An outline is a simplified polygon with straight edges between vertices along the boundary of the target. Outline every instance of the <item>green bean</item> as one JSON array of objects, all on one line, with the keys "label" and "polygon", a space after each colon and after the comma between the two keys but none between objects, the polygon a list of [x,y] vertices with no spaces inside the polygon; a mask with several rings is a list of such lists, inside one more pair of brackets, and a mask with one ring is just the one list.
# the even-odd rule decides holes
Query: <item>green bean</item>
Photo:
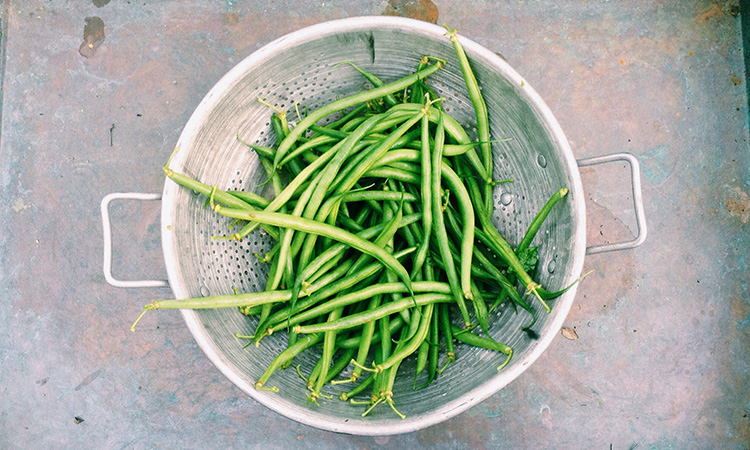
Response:
[{"label": "green bean", "polygon": [[[457,197],[464,221],[462,233],[463,238],[461,246],[461,284],[464,294],[467,298],[471,297],[470,279],[471,269],[471,257],[474,246],[474,232],[475,228],[474,217],[474,212],[469,194],[459,177],[452,169],[443,162],[440,166],[440,177],[445,179],[451,190]],[[399,150],[399,156],[405,160],[414,160],[418,156],[417,152],[410,150]],[[424,181],[429,175],[423,169],[422,176],[422,186],[423,192],[430,192],[425,190]],[[423,211],[425,211],[424,200],[427,196],[423,196]],[[426,224],[428,219],[423,219]],[[438,163],[434,162],[436,168]],[[423,138],[424,141],[428,140]],[[436,218],[437,221],[441,220]]]},{"label": "green bean", "polygon": [[[338,186],[342,184],[344,180],[350,179],[353,171],[369,156],[379,143],[379,141],[370,144],[351,158],[337,175],[331,185],[332,186]],[[408,132],[392,143],[391,148],[398,148],[406,145],[413,140],[414,137],[419,130],[415,130]]]},{"label": "green bean", "polygon": [[[345,289],[352,287],[358,283],[377,273],[384,268],[382,264],[376,261],[354,272],[350,270],[354,263],[354,259],[348,259],[332,271],[322,274],[316,279],[317,274],[312,276],[310,283],[302,293],[307,292],[311,297],[307,300],[303,300],[298,306],[298,310],[293,312],[301,311],[313,304],[319,300],[340,292]],[[415,251],[415,248],[407,248],[394,253],[393,256],[398,260],[406,256]]]},{"label": "green bean", "polygon": [[[492,150],[490,144],[490,134],[488,114],[487,108],[479,86],[463,47],[458,38],[457,31],[446,26],[450,40],[453,44],[463,75],[470,99],[474,107],[475,115],[477,122],[477,132],[484,161],[485,173],[491,177],[493,173],[493,169]],[[492,210],[492,186],[488,181],[484,186],[484,192],[485,208],[488,212]]]},{"label": "green bean", "polygon": [[484,299],[476,285],[472,280],[471,287],[473,295],[472,300],[477,321],[481,328],[484,333],[489,336],[489,318],[488,313],[487,306]]},{"label": "green bean", "polygon": [[393,387],[395,383],[395,380],[399,366],[403,359],[402,360],[396,361],[393,366],[386,370],[387,375],[386,377],[385,388],[382,395],[382,399],[386,401],[390,407],[402,420],[407,419],[405,415],[398,411],[393,400]]},{"label": "green bean", "polygon": [[331,102],[309,114],[294,127],[290,133],[278,147],[274,161],[274,166],[278,167],[280,162],[292,146],[312,124],[334,112],[378,98],[390,93],[396,92],[412,84],[417,81],[430,75],[442,67],[444,63],[439,60],[436,63],[417,73],[407,76],[395,81],[370,90],[362,92]]},{"label": "green bean", "polygon": [[452,330],[454,336],[458,341],[477,347],[483,348],[500,352],[507,355],[506,360],[496,369],[499,371],[509,363],[513,353],[512,348],[504,344],[498,342],[493,339],[484,338],[459,329],[453,325]]},{"label": "green bean", "polygon": [[[278,324],[285,323],[292,313],[306,310],[320,301],[352,287],[363,280],[378,273],[382,269],[382,265],[376,262],[371,264],[355,273],[350,274],[341,278],[349,269],[353,263],[353,259],[343,264],[337,269],[322,277],[308,287],[308,291],[311,293],[309,297],[304,299],[293,306],[292,305],[282,308],[269,318],[265,326],[261,328],[260,323],[256,332],[256,339],[259,339],[268,332],[268,328]],[[414,249],[407,249],[393,254],[397,259],[405,256],[414,251]],[[289,297],[286,301],[291,300],[292,294],[289,290]]]},{"label": "green bean", "polygon": [[[393,149],[389,151],[374,163],[372,167],[374,168],[390,166],[394,162],[406,161],[413,162],[421,162],[421,149],[419,150],[405,148],[403,149]],[[428,143],[428,155],[429,153],[429,141]]]},{"label": "green bean", "polygon": [[[369,118],[365,121],[343,141],[344,143],[319,175],[321,181],[317,185],[305,207],[302,217],[310,219],[314,218],[320,221],[325,220],[325,217],[316,217],[319,207],[323,203],[325,195],[335,175],[354,147],[368,131],[387,116],[377,115]],[[315,243],[315,235],[310,234],[299,239],[304,239],[306,248],[300,256],[299,268],[304,268],[307,263],[313,247]]]},{"label": "green bean", "polygon": [[343,139],[349,136],[349,133],[331,128],[327,126],[311,125],[310,130],[320,135],[325,135],[325,136],[337,139]]},{"label": "green bean", "polygon": [[[286,113],[280,112],[280,113],[271,115],[271,123],[277,138],[277,144],[281,142],[289,133],[289,127],[286,118]],[[296,176],[302,170],[299,161],[295,159],[296,160],[291,161],[288,166],[291,173]]]},{"label": "green bean", "polygon": [[416,390],[418,389],[417,384],[418,376],[426,369],[429,357],[430,343],[428,339],[425,339],[420,345],[417,351],[417,360],[415,369],[415,373],[413,385],[413,389]]},{"label": "green bean", "polygon": [[[340,348],[356,348],[360,345],[361,339],[359,336],[345,338],[337,342],[337,346]],[[391,334],[395,333],[406,323],[401,316],[395,316],[389,323],[389,333]],[[380,342],[381,336],[378,330],[375,330],[372,337],[371,345]]]},{"label": "green bean", "polygon": [[[397,213],[391,217],[383,216],[384,220],[389,220],[387,225],[374,241],[374,244],[379,247],[385,247],[388,251],[392,250],[392,244],[390,250],[388,247],[390,242],[392,242],[393,235],[395,234],[399,227],[403,216],[401,207],[399,207]],[[347,272],[347,276],[360,271],[363,266],[369,262],[370,258],[367,254],[361,255]],[[391,272],[387,272],[387,276],[391,276]]]},{"label": "green bean", "polygon": [[[412,270],[414,274],[418,273],[425,261],[428,253],[432,230],[432,195],[422,195],[423,231],[422,242],[414,261]],[[421,135],[422,141],[421,158],[422,180],[421,188],[423,193],[428,193],[432,188],[432,168],[429,128],[429,119],[426,115],[422,117],[421,126]]]},{"label": "green bean", "polygon": [[345,192],[350,190],[354,185],[370,167],[392,147],[396,141],[406,133],[415,123],[419,121],[425,112],[421,111],[414,115],[395,130],[384,140],[374,147],[365,159],[352,170],[348,178],[344,179],[341,184],[334,189],[334,194]]},{"label": "green bean", "polygon": [[568,192],[568,188],[562,188],[551,196],[534,218],[528,228],[522,240],[516,248],[516,252],[524,250],[528,248],[542,224],[555,204],[561,199],[566,196]]},{"label": "green bean", "polygon": [[[541,225],[544,221],[555,204],[568,193],[568,188],[563,188],[554,193],[548,200],[532,221],[527,230],[522,240],[516,248],[515,252],[518,255],[528,249],[531,242],[534,238]],[[493,311],[499,304],[503,302],[508,295],[516,291],[511,288],[503,286],[501,294],[491,307]],[[556,293],[551,293],[539,288],[540,294],[543,298],[553,298],[559,296],[572,286],[572,284],[566,288]],[[528,329],[535,323],[536,317],[527,305],[522,305],[526,310],[532,313],[533,320],[531,324],[522,329]]]},{"label": "green bean", "polygon": [[379,323],[379,330],[381,335],[380,346],[380,360],[390,357],[392,346],[392,341],[389,324],[390,318],[387,314],[384,316],[379,318],[378,325]]},{"label": "green bean", "polygon": [[[376,88],[381,86],[384,84],[382,80],[375,75],[371,73],[365,71],[361,69],[353,63],[348,61],[345,61],[334,65],[334,67],[343,64],[347,64],[351,66],[356,70]],[[398,103],[392,93],[387,93],[382,97],[389,106],[393,106]]]},{"label": "green bean", "polygon": [[474,245],[475,216],[470,197],[464,185],[456,173],[444,164],[441,166],[441,175],[446,181],[449,187],[457,200],[463,220],[462,236],[461,243],[461,287],[464,293],[465,297],[471,299],[471,268]]},{"label": "green bean", "polygon": [[240,142],[254,150],[258,155],[260,157],[264,157],[272,160],[275,153],[274,149],[270,147],[258,145],[255,145],[248,143],[237,137]]},{"label": "green bean", "polygon": [[[349,364],[356,351],[353,347],[348,349],[343,349],[343,350],[333,366],[331,368],[328,375],[325,380],[326,383],[336,384],[340,384],[333,381]],[[337,344],[336,348],[340,348]]]},{"label": "green bean", "polygon": [[321,324],[298,325],[293,328],[296,333],[314,333],[337,329],[343,329],[355,327],[363,324],[371,320],[376,320],[389,315],[397,313],[401,310],[406,308],[413,307],[415,303],[419,306],[432,303],[441,302],[450,302],[453,298],[451,295],[438,293],[429,293],[425,294],[414,295],[411,299],[406,298],[400,301],[386,304],[379,307],[373,310],[348,316],[335,321]]},{"label": "green bean", "polygon": [[252,192],[243,191],[235,190],[230,190],[225,192],[242,200],[252,206],[256,208],[262,209],[266,207],[270,202],[269,200],[259,195]]},{"label": "green bean", "polygon": [[[403,236],[406,241],[408,246],[413,247],[418,247],[423,239],[422,232],[422,228],[415,222],[403,228]],[[403,185],[405,184],[389,178],[388,182],[389,188],[401,192],[409,192],[413,195],[417,196],[418,190],[414,189],[414,186],[409,184]],[[412,203],[405,202],[403,206],[405,213],[409,215],[414,214],[418,214],[422,217],[422,221],[424,221],[424,211],[417,211]]]},{"label": "green bean", "polygon": [[417,173],[389,167],[378,167],[369,169],[362,177],[380,178],[396,180],[402,182],[417,185],[421,184],[421,176]]},{"label": "green bean", "polygon": [[[368,115],[362,115],[364,111],[368,109],[367,105],[361,105],[340,119],[330,124],[324,125],[311,125],[309,128],[317,138],[321,134],[339,139],[343,139],[348,135],[350,131],[358,126],[367,119]],[[384,137],[376,133],[388,128],[390,125],[383,124],[377,127],[367,135],[372,139]]]},{"label": "green bean", "polygon": [[376,377],[374,373],[364,380],[358,385],[351,389],[350,391],[342,392],[339,395],[340,400],[345,401],[351,401],[352,398],[358,395],[372,384]]},{"label": "green bean", "polygon": [[[318,257],[315,262],[308,267],[307,264],[301,270],[295,281],[292,292],[291,307],[293,311],[299,291],[302,287],[303,283],[307,282],[307,278],[313,275],[320,267],[320,262],[325,259]],[[403,215],[399,214],[384,227],[373,244],[379,248],[385,247],[385,242],[393,235],[400,225]],[[363,254],[346,273],[348,275],[359,270],[367,261]],[[329,247],[328,253],[335,253],[342,254],[337,250],[339,246]]]},{"label": "green bean", "polygon": [[[382,362],[376,364],[375,369],[377,375],[382,375],[384,387],[378,391],[378,400],[361,416],[364,416],[375,406],[380,402],[385,401],[398,416],[405,420],[405,416],[396,409],[393,400],[393,388],[398,370],[400,364],[407,355],[414,352],[409,350],[413,347],[413,342],[420,339],[419,335],[421,322],[416,320],[411,323],[409,327],[402,329],[396,348],[390,356],[384,354],[382,357]],[[427,305],[423,309],[432,309],[435,305]],[[389,364],[385,369],[382,364]],[[420,311],[420,316],[423,315]],[[387,318],[382,319],[387,321]]]},{"label": "green bean", "polygon": [[484,205],[481,201],[481,195],[476,184],[472,182],[468,182],[469,192],[482,227],[489,239],[488,244],[493,251],[504,259],[518,276],[528,292],[534,294],[548,313],[552,310],[537,292],[541,289],[541,285],[535,282],[525,270],[518,258],[507,242],[492,224],[489,213],[485,210]]},{"label": "green bean", "polygon": [[[225,295],[221,295],[180,299],[174,299],[154,301],[144,305],[144,311],[138,319],[139,320],[146,311],[161,309],[208,309],[233,307],[256,306],[270,303],[274,303],[287,301],[291,296],[291,292],[287,291],[274,291],[270,292],[255,292]],[[133,332],[138,321],[130,328]]]},{"label": "green bean", "polygon": [[435,136],[435,143],[432,158],[432,184],[430,192],[432,196],[433,224],[441,258],[452,290],[454,299],[459,307],[462,317],[466,326],[470,326],[471,322],[464,300],[464,295],[461,290],[450,250],[449,251],[448,240],[440,199],[440,182],[442,175],[442,147],[445,137],[443,125],[443,121],[439,120]]},{"label": "green bean", "polygon": [[[490,278],[498,284],[502,291],[509,295],[513,302],[527,311],[532,315],[532,323],[523,329],[527,329],[535,323],[536,317],[532,309],[523,299],[518,293],[511,282],[502,271],[498,268],[494,264],[481,248],[477,247],[475,250],[474,255],[481,268],[489,274]],[[449,207],[446,211],[446,217],[448,217],[448,222],[454,233],[458,228],[457,220],[453,215]],[[492,309],[498,305],[493,305]]]},{"label": "green bean", "polygon": [[[341,199],[341,203],[367,201],[394,201],[415,202],[420,200],[417,196],[410,193],[378,190],[368,190],[364,191],[352,191],[343,195]],[[337,199],[331,198],[325,203],[334,203]],[[321,206],[321,210],[327,209],[331,206]]]},{"label": "green bean", "polygon": [[[443,117],[445,132],[456,141],[459,145],[470,145],[464,153],[467,159],[482,180],[488,183],[492,182],[492,173],[486,173],[485,167],[474,148],[476,144],[472,142],[468,135],[460,123],[447,114],[441,114],[440,110],[434,107],[429,107],[427,115],[432,123],[437,123],[439,117]],[[393,107],[392,110],[417,111],[424,107],[423,105],[408,103],[404,103]]]},{"label": "green bean", "polygon": [[[328,151],[320,156],[313,162],[304,169],[282,190],[276,193],[275,197],[264,210],[266,211],[273,212],[277,211],[290,200],[297,190],[314,174],[335,155],[335,151]],[[233,235],[234,239],[239,240],[248,234],[260,224],[251,220],[240,232]],[[278,180],[278,174],[272,170],[271,180]],[[219,203],[224,203],[228,206],[232,207],[234,206],[223,202],[218,198]],[[343,141],[333,146],[343,145]]]},{"label": "green bean", "polygon": [[[291,285],[294,279],[291,273],[292,265],[290,260],[291,256],[290,251],[294,234],[294,230],[287,227],[284,227],[281,233],[281,247],[279,252],[280,268],[284,270],[283,274],[288,274],[290,279],[287,282],[287,286]],[[300,217],[305,210],[306,206],[314,194],[318,185],[319,185],[325,176],[325,172],[320,172],[312,181],[300,197],[292,212],[291,217]],[[270,289],[276,289],[281,281],[281,270],[276,275],[271,284]],[[295,295],[291,301],[297,301]]]},{"label": "green bean", "polygon": [[417,165],[409,162],[401,161],[394,161],[383,167],[402,170],[408,172],[412,172],[415,176],[420,176],[421,172],[420,167]]},{"label": "green bean", "polygon": [[216,205],[215,211],[230,217],[272,225],[279,226],[327,237],[350,246],[358,250],[371,255],[397,274],[410,289],[411,284],[408,273],[404,267],[389,253],[368,241],[364,240],[349,232],[333,226],[307,219],[274,212],[258,211],[252,213],[242,210],[221,207],[221,205]]},{"label": "green bean", "polygon": [[[356,232],[363,230],[362,226],[352,219],[345,215],[341,215],[338,217],[338,221],[341,225],[343,227],[349,231]],[[365,211],[370,211],[369,209]]]},{"label": "green bean", "polygon": [[[420,79],[411,86],[411,94],[409,98],[412,103],[416,103],[420,102],[424,100],[423,90],[422,88],[423,84]],[[416,72],[423,70],[429,61],[427,57],[423,56],[420,60]],[[405,94],[404,96],[405,100],[407,98]]]},{"label": "green bean", "polygon": [[524,330],[528,329],[536,323],[536,314],[527,302],[521,297],[512,283],[500,270],[495,267],[489,259],[482,251],[477,249],[475,252],[476,259],[480,266],[486,270],[493,285],[498,285],[501,289],[501,296],[496,300],[488,311],[488,313],[496,308],[498,304],[502,302],[506,297],[510,297],[514,304],[519,306],[531,314],[532,320],[530,324],[521,328]]},{"label": "green bean", "polygon": [[[307,310],[289,318],[287,322],[281,323],[270,329],[272,333],[288,326],[293,326],[318,316],[332,311],[337,308],[349,305],[364,300],[369,299],[376,295],[382,295],[396,293],[405,293],[409,291],[403,283],[395,282],[393,283],[381,283],[358,290],[345,295],[339,296],[325,303],[313,308]],[[446,283],[434,282],[418,281],[412,283],[412,288],[413,292],[435,293],[450,294],[451,292],[450,288]]]},{"label": "green bean", "polygon": [[439,309],[440,327],[446,341],[446,361],[444,366],[436,372],[440,375],[447,367],[451,363],[455,362],[455,352],[454,348],[452,327],[449,314],[448,305],[444,304],[438,304]]},{"label": "green bean", "polygon": [[[333,356],[336,349],[335,346],[337,330],[331,330],[324,333],[323,352],[321,357],[322,367],[321,372],[317,379],[315,386],[308,398],[312,401],[317,403],[317,400],[321,395],[322,388],[326,380]],[[330,312],[328,318],[329,323],[338,319],[342,316],[343,310],[343,306]]]},{"label": "green bean", "polygon": [[[308,376],[305,380],[307,389],[311,391],[315,390],[315,385],[322,370],[323,362],[323,358],[318,358],[318,359],[310,372]],[[308,394],[308,401],[312,401],[312,400]]]},{"label": "green bean", "polygon": [[332,128],[337,129],[343,126],[352,120],[358,117],[367,112],[367,105],[364,103],[360,105],[353,108],[347,113],[342,113],[342,117],[331,123],[327,125]]},{"label": "green bean", "polygon": [[387,358],[380,364],[376,365],[376,370],[381,371],[387,369],[415,352],[425,338],[429,329],[432,315],[435,304],[426,304],[421,313],[421,319],[418,328],[413,336],[411,336],[408,342]]},{"label": "green bean", "polygon": [[266,370],[254,385],[255,389],[271,390],[278,391],[277,387],[268,389],[264,387],[271,375],[279,368],[284,365],[300,353],[315,345],[319,342],[323,335],[319,333],[309,334],[300,338],[297,342],[280,353],[272,362]]},{"label": "green bean", "polygon": [[[318,158],[312,150],[314,150],[321,154],[326,153],[333,147],[328,144],[334,144],[339,141],[336,137],[321,135],[315,137],[291,150],[281,162],[281,165],[284,166],[296,158],[300,156],[310,163],[314,162]],[[257,148],[253,146],[257,150]]]},{"label": "green bean", "polygon": [[[465,154],[469,149],[474,148],[480,144],[478,143],[452,144],[445,143],[444,146],[443,156],[448,157],[457,156]],[[413,141],[406,145],[410,148],[418,150],[421,149],[422,141]]]},{"label": "green bean", "polygon": [[[357,356],[355,360],[355,366],[348,381],[351,382],[356,382],[359,378],[361,376],[362,368],[366,362],[366,360],[370,351],[370,347],[373,342],[373,338],[375,327],[375,322],[371,321],[363,325],[362,332],[361,330],[359,345],[357,349]],[[369,310],[377,308],[380,304],[383,295],[374,295],[367,306],[368,311]]]},{"label": "green bean", "polygon": [[[439,353],[440,346],[439,345],[439,315],[437,310],[433,314],[431,323],[428,362],[428,378],[424,384],[419,387],[422,388],[432,383],[436,377],[437,374]],[[439,307],[445,305],[437,305]]]},{"label": "green bean", "polygon": [[[244,209],[251,211],[257,210],[246,202],[239,198],[226,192],[214,188],[191,178],[185,175],[174,172],[172,169],[164,168],[164,174],[179,185],[197,192],[206,196],[215,195],[215,200],[228,206],[233,208]],[[275,239],[279,237],[278,232],[275,228],[269,227],[264,227],[265,231]]]},{"label": "green bean", "polygon": [[[285,279],[287,286],[291,281],[291,255],[285,251],[285,245],[282,241],[279,246],[279,254],[267,279],[266,290],[278,288],[278,283],[281,278]],[[279,195],[283,189],[280,176],[273,168],[270,159],[261,156],[260,159],[268,177],[272,184],[274,195]],[[234,235],[234,239],[239,239],[250,233],[253,228],[253,224],[247,224],[240,232]],[[271,305],[263,305],[259,319],[260,323],[267,318],[271,311]],[[287,213],[287,205],[282,205],[279,209],[280,212]],[[286,234],[286,230],[281,230],[276,238],[278,243],[281,239],[281,233]],[[267,226],[261,226],[267,228]]]},{"label": "green bean", "polygon": [[441,111],[445,111],[442,104],[443,99],[437,93],[430,85],[428,85],[426,81],[420,82],[420,84],[425,93],[429,95],[431,99],[435,99],[433,103],[435,108]]}]

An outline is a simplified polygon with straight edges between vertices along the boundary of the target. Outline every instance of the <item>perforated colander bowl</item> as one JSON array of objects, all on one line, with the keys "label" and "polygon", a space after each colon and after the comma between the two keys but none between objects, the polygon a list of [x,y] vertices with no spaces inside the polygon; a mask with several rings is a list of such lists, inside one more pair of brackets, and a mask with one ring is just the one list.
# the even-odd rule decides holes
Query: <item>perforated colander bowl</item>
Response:
[{"label": "perforated colander bowl", "polygon": [[[236,138],[270,147],[275,140],[269,121],[272,111],[258,101],[258,97],[288,112],[292,126],[296,120],[295,102],[302,114],[368,87],[361,75],[348,65],[333,66],[348,60],[388,81],[412,73],[423,54],[444,58],[449,63],[429,79],[432,87],[445,98],[444,107],[476,137],[473,112],[452,46],[442,27],[415,20],[389,17],[362,17],[323,23],[286,35],[253,53],[225,75],[207,95],[188,122],[177,144],[178,149],[170,168],[222,189],[250,190],[269,196],[270,187],[259,187],[267,178],[256,154]],[[234,333],[252,334],[256,322],[234,309],[183,311],[184,320],[202,349],[215,365],[242,390],[272,410],[303,423],[328,430],[363,435],[383,435],[411,431],[439,423],[484,400],[516,378],[540,356],[560,328],[575,296],[575,287],[552,302],[552,312],[547,314],[532,300],[539,318],[531,334],[520,330],[531,320],[528,314],[515,314],[511,306],[502,308],[491,316],[491,336],[515,349],[511,363],[498,373],[497,368],[506,355],[458,345],[457,360],[427,388],[412,390],[413,361],[404,362],[394,389],[394,402],[407,419],[402,420],[387,407],[375,408],[366,418],[360,417],[364,409],[336,399],[337,388],[329,385],[323,392],[334,396],[333,400],[321,399],[319,406],[307,401],[304,384],[294,369],[275,372],[268,384],[278,386],[278,393],[255,390],[253,384],[286,344],[286,337],[277,334],[263,339],[259,347],[247,347]],[[551,291],[570,284],[580,276],[585,252],[585,221],[582,189],[577,165],[561,128],[536,92],[501,57],[466,38],[461,38],[487,102],[493,139],[510,139],[493,144],[495,178],[516,180],[496,187],[493,222],[512,245],[519,242],[530,220],[554,191],[566,186],[571,193],[555,208],[537,238],[542,243],[536,279]],[[164,252],[170,287],[178,298],[263,290],[268,268],[252,255],[268,251],[273,242],[260,228],[241,241],[211,239],[226,234],[230,222],[203,207],[206,199],[167,180],[163,191],[162,226]],[[308,374],[319,354],[313,349],[294,360]]]}]

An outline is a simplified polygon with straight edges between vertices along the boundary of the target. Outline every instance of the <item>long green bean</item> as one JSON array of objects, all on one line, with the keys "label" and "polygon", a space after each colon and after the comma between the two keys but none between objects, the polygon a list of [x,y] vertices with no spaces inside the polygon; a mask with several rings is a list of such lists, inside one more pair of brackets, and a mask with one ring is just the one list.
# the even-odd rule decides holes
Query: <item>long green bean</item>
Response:
[{"label": "long green bean", "polygon": [[330,322],[320,324],[298,325],[292,329],[297,333],[305,333],[303,334],[322,332],[335,329],[343,329],[355,327],[372,320],[376,320],[395,313],[407,308],[413,307],[415,303],[419,306],[432,303],[441,302],[451,302],[453,298],[450,294],[433,293],[423,294],[415,295],[411,298],[406,298],[397,302],[392,302],[381,306],[373,310],[362,313],[352,315]]},{"label": "long green bean", "polygon": [[312,124],[337,111],[369,101],[378,98],[382,97],[387,94],[396,92],[430,75],[440,69],[444,63],[439,60],[432,65],[419,72],[402,78],[398,80],[367,91],[362,92],[337,100],[326,105],[309,114],[294,127],[290,133],[278,147],[274,161],[274,166],[278,167],[281,160],[295,143]]}]

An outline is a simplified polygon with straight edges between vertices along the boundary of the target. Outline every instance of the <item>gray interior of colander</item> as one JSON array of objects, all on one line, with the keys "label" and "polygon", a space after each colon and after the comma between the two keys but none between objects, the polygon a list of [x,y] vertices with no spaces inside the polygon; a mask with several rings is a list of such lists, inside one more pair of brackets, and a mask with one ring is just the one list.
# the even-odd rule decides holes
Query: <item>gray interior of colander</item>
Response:
[{"label": "gray interior of colander", "polygon": [[[269,121],[272,110],[258,102],[258,97],[288,112],[293,126],[295,102],[302,113],[369,86],[351,66],[332,66],[340,61],[350,61],[388,81],[412,72],[423,53],[444,58],[449,63],[431,79],[431,85],[444,97],[446,110],[465,125],[476,123],[450,40],[430,25],[401,20],[375,22],[351,21],[319,28],[270,45],[235,68],[207,96],[185,129],[171,168],[219,188],[253,191],[269,197],[271,189],[257,155],[237,140],[237,135],[253,144],[272,145],[275,140]],[[513,347],[515,354],[509,366],[499,373],[496,369],[506,356],[458,344],[456,361],[429,387],[416,391],[412,389],[414,363],[411,358],[403,364],[394,391],[394,402],[408,420],[401,420],[385,405],[375,409],[364,419],[360,415],[365,409],[337,400],[337,393],[351,385],[327,386],[323,392],[334,396],[334,400],[320,399],[320,407],[307,401],[304,384],[293,368],[275,373],[267,385],[278,386],[279,393],[255,391],[252,386],[287,342],[283,332],[263,339],[258,347],[243,348],[248,341],[235,338],[235,333],[252,334],[256,321],[231,308],[184,313],[191,330],[212,361],[243,390],[276,411],[307,424],[335,431],[374,435],[408,431],[437,423],[484,399],[518,376],[540,354],[539,344],[555,333],[572,300],[572,293],[551,302],[553,313],[545,314],[538,302],[527,296],[539,318],[531,333],[520,331],[531,319],[527,313],[516,314],[509,304],[491,314],[491,335]],[[509,139],[494,144],[495,179],[514,179],[495,188],[494,222],[512,245],[519,242],[531,219],[551,194],[563,186],[571,189],[571,196],[554,209],[535,242],[541,242],[539,268],[534,277],[552,292],[578,278],[580,269],[575,252],[582,248],[577,197],[576,185],[569,159],[562,151],[565,144],[557,140],[544,113],[529,99],[535,95],[515,73],[501,65],[494,55],[474,51],[476,44],[466,44],[489,109],[493,139]],[[214,238],[227,235],[231,221],[218,216],[205,207],[206,198],[166,181],[163,223],[166,262],[172,287],[177,297],[200,296],[263,290],[268,268],[253,255],[267,252],[273,242],[260,228],[240,242]],[[320,352],[316,348],[295,359],[305,373],[313,366]],[[475,138],[476,130],[468,126],[468,133]]]}]

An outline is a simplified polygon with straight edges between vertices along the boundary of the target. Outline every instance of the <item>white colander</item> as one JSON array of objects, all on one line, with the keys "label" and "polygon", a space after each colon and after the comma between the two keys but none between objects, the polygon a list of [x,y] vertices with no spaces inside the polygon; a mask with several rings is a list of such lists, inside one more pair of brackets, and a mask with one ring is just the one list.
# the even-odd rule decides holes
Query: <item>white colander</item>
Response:
[{"label": "white colander", "polygon": [[[429,78],[432,87],[447,100],[443,102],[449,114],[468,126],[469,135],[476,139],[473,111],[452,46],[442,27],[419,21],[392,17],[362,17],[322,23],[284,36],[253,53],[224,76],[205,97],[188,122],[178,142],[171,169],[223,189],[243,189],[269,195],[260,185],[267,178],[256,154],[237,140],[237,135],[256,144],[272,146],[275,140],[270,123],[271,110],[258,101],[258,97],[288,112],[292,126],[296,120],[294,104],[298,102],[301,113],[368,87],[362,76],[348,65],[333,66],[347,60],[389,81],[413,72],[422,54],[445,58],[448,65]],[[320,399],[320,407],[308,402],[304,384],[294,369],[275,372],[268,384],[278,386],[278,393],[255,390],[253,384],[286,344],[286,337],[277,334],[263,339],[257,348],[235,337],[235,333],[251,334],[257,324],[234,309],[183,311],[184,319],[201,348],[216,366],[243,391],[271,409],[294,420],[323,429],[360,435],[382,435],[408,432],[439,423],[488,398],[524,372],[549,345],[563,323],[575,296],[575,287],[551,302],[552,312],[547,314],[532,300],[538,319],[531,332],[520,331],[530,320],[528,313],[515,314],[509,305],[491,316],[491,336],[515,349],[511,363],[500,372],[496,370],[506,355],[458,345],[457,360],[426,389],[412,390],[413,361],[407,360],[393,390],[396,406],[408,418],[401,420],[386,405],[361,418],[364,409],[336,399],[339,388],[348,389],[347,385],[329,386],[322,393],[335,396],[333,400]],[[588,248],[589,253],[636,247],[646,238],[637,161],[629,154],[610,155],[577,162],[558,123],[536,92],[501,57],[466,38],[461,38],[487,103],[493,139],[511,139],[493,144],[495,179],[513,178],[516,182],[496,186],[493,222],[512,245],[519,242],[530,220],[554,191],[567,186],[570,194],[556,206],[536,239],[541,243],[536,279],[551,292],[567,285],[581,276],[586,245],[584,196],[577,166],[626,159],[631,165],[638,234],[634,241]],[[211,238],[226,233],[230,221],[203,207],[206,199],[167,180],[163,191],[161,231],[169,284],[176,298],[182,298],[263,290],[268,269],[252,255],[269,250],[273,241],[259,228],[241,242]],[[111,200],[132,194],[111,194],[101,203],[105,226],[105,273],[109,282],[121,286],[155,285],[159,282],[122,282],[111,277],[108,206]],[[308,373],[320,355],[313,349],[294,360]]]}]

